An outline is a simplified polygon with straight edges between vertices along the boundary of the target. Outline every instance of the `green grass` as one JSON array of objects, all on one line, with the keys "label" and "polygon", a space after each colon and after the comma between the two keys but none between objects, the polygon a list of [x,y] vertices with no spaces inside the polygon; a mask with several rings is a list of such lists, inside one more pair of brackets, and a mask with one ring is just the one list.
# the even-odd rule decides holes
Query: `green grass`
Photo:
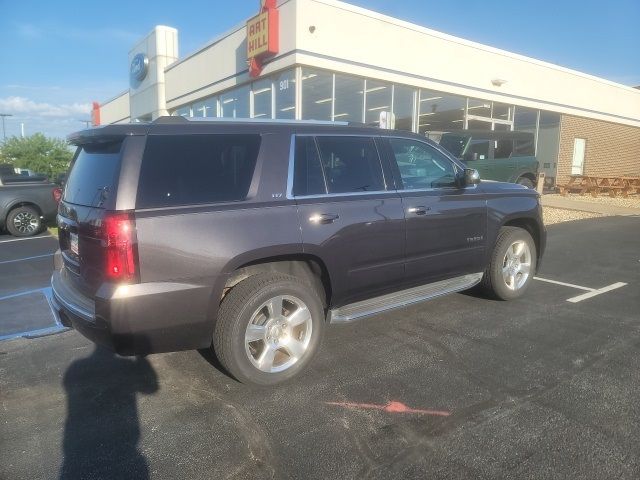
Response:
[{"label": "green grass", "polygon": [[58,228],[56,227],[50,227],[46,230],[48,230],[49,234],[54,236],[57,237],[58,237]]}]

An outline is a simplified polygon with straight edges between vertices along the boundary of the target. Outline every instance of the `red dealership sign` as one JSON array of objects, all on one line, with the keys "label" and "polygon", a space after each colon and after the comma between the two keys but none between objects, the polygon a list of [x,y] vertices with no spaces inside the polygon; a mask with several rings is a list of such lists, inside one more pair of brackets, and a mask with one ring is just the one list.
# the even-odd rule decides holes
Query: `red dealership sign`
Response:
[{"label": "red dealership sign", "polygon": [[259,76],[262,70],[262,64],[263,60],[278,53],[279,45],[279,13],[276,6],[276,0],[262,0],[260,13],[248,21],[246,25],[247,45],[247,57],[249,64],[249,70],[250,76],[255,77]]}]

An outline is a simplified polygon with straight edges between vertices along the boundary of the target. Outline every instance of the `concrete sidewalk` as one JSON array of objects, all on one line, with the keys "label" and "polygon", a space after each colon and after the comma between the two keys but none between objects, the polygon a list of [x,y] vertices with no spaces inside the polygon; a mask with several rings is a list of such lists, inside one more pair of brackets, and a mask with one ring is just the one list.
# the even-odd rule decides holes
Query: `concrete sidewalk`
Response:
[{"label": "concrete sidewalk", "polygon": [[617,215],[640,215],[640,208],[625,207],[587,201],[583,201],[572,198],[564,197],[553,197],[546,195],[542,195],[542,204],[546,207],[587,212],[610,216]]}]

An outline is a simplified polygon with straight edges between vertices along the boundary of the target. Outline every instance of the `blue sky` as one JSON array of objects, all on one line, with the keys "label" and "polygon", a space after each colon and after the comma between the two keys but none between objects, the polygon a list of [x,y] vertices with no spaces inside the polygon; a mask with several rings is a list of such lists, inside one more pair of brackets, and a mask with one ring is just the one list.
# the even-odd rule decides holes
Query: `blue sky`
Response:
[{"label": "blue sky", "polygon": [[[39,131],[48,135],[61,137],[83,126],[81,120],[89,117],[90,101],[103,101],[128,88],[128,51],[134,42],[159,23],[179,29],[180,53],[183,57],[214,37],[256,13],[259,0],[165,1],[80,1],[0,0],[0,113],[14,113],[6,121],[7,135],[18,135],[23,121],[27,135]],[[352,3],[447,33],[555,63],[629,85],[640,85],[640,0],[611,0],[607,2],[590,0],[499,0],[446,2],[431,0],[351,0]]]}]

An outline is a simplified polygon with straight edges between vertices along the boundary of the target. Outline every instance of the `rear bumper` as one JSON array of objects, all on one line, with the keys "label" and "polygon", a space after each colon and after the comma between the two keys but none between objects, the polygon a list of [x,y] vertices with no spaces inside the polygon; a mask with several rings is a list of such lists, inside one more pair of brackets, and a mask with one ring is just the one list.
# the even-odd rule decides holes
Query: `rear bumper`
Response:
[{"label": "rear bumper", "polygon": [[212,340],[213,323],[210,313],[211,288],[206,286],[163,282],[123,285],[104,284],[98,290],[94,298],[90,298],[80,292],[74,285],[69,273],[63,268],[54,272],[51,279],[53,305],[59,314],[63,324],[73,328],[93,342],[103,345],[122,355],[134,355],[208,347]]}]

